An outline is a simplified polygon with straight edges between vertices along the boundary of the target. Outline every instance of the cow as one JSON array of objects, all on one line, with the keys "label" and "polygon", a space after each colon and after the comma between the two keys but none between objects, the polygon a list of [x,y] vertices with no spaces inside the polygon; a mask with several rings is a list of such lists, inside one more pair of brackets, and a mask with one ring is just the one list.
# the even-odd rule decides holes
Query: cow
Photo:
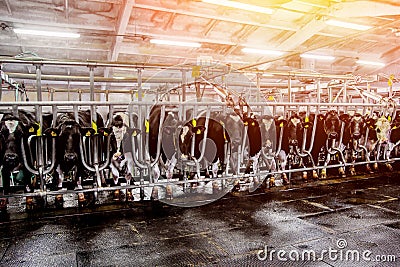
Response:
[{"label": "cow", "polygon": [[[97,118],[96,123],[92,125],[90,110],[78,111],[78,121],[76,121],[75,116],[73,112],[67,112],[58,114],[55,124],[55,127],[48,128],[45,132],[47,135],[56,137],[56,156],[55,171],[53,179],[54,186],[56,190],[62,189],[65,178],[69,178],[71,182],[72,187],[76,189],[82,189],[82,179],[86,178],[92,175],[84,166],[82,162],[84,160],[81,156],[80,150],[80,146],[87,146],[87,143],[81,143],[81,136],[91,136],[98,133],[95,132],[100,129],[104,130],[104,122],[100,114],[96,114]],[[78,195],[78,200],[80,205],[85,202],[84,195],[80,192]],[[99,150],[104,149],[104,145],[100,141],[98,144]],[[61,195],[59,195],[57,199],[62,203]],[[95,128],[91,127],[95,124]]]},{"label": "cow", "polygon": [[[394,148],[395,144],[391,143],[391,135],[392,127],[396,127],[397,122],[391,124],[391,118],[389,117],[382,116],[378,118],[374,117],[369,117],[367,121],[367,125],[369,126],[371,134],[368,141],[369,141],[368,148],[372,157],[375,161],[382,160],[389,160],[391,153]],[[393,168],[389,162],[386,162],[385,165],[387,169],[391,171]],[[378,171],[378,163],[374,163],[373,168]]]},{"label": "cow", "polygon": [[[365,140],[366,136],[367,125],[366,121],[364,117],[361,113],[356,112],[354,115],[342,114],[339,116],[341,120],[345,122],[345,127],[343,137],[343,143],[346,147],[347,156],[346,157],[352,164],[349,169],[351,175],[356,175],[355,167],[354,164],[357,159],[365,157],[369,163],[369,154],[367,149],[364,145]],[[370,174],[372,171],[369,164],[367,163],[366,169]]]},{"label": "cow", "polygon": [[[260,150],[261,154],[262,161],[269,171],[285,170],[286,164],[286,152],[282,149],[283,135],[284,131],[283,130],[285,125],[287,121],[281,117],[274,117],[270,115],[263,115],[258,117],[258,122],[260,126],[260,130],[262,143],[262,146]],[[269,175],[269,179],[268,183],[269,187],[275,186],[275,176]],[[281,178],[283,185],[288,184],[287,176],[286,173],[282,173]]]},{"label": "cow", "polygon": [[[205,165],[209,163],[213,163],[213,177],[217,177],[218,164],[221,165],[221,170],[224,171],[225,167],[225,143],[227,137],[225,131],[224,126],[216,120],[209,118],[207,125],[205,116],[200,118],[191,120],[184,124],[180,134],[179,147],[181,152],[185,158],[200,158],[202,145],[201,142],[203,142],[205,132],[207,132],[206,139],[205,155],[203,159],[207,161]],[[192,156],[191,150],[192,140],[193,136],[195,139],[194,153]]]},{"label": "cow", "polygon": [[[327,178],[326,167],[331,161],[332,156],[344,165],[345,163],[343,152],[344,149],[343,144],[340,143],[341,131],[341,126],[342,122],[337,111],[335,110],[331,110],[323,114],[318,114],[316,117],[317,121],[316,124],[315,137],[314,144],[312,148],[312,153],[313,159],[319,166],[322,165],[326,168],[321,169],[320,177],[323,179]],[[339,167],[338,171],[341,176],[345,176],[344,167]]]},{"label": "cow", "polygon": [[[157,182],[161,175],[160,165],[165,173],[168,180],[172,179],[174,175],[174,168],[177,163],[178,153],[177,152],[179,148],[176,145],[176,135],[177,129],[180,129],[181,123],[177,116],[177,114],[171,110],[176,108],[176,106],[165,106],[165,113],[161,114],[163,105],[157,104],[151,108],[148,121],[146,121],[145,129],[148,134],[148,140],[150,161],[153,162],[158,161],[152,168],[153,181]],[[166,185],[166,198],[171,199],[173,194],[171,185]],[[158,188],[154,186],[151,198],[155,200],[158,199]],[[161,141],[161,145],[159,142],[159,134],[160,124],[162,124]],[[162,116],[165,119],[161,120]]]},{"label": "cow", "polygon": [[[134,163],[132,149],[132,135],[136,135],[140,133],[140,130],[136,128],[132,128],[128,127],[129,123],[129,119],[128,115],[122,112],[116,112],[112,117],[111,125],[112,129],[111,142],[111,159],[110,168],[113,179],[113,185],[119,185],[119,179],[122,175],[124,177],[127,185],[130,185],[132,178],[134,174]],[[127,190],[127,201],[133,201],[133,198],[131,190]],[[119,201],[120,197],[120,191],[116,190],[114,193],[114,199]]]},{"label": "cow", "polygon": [[[283,125],[283,132],[282,149],[286,152],[287,156],[286,160],[288,169],[297,168],[304,168],[311,164],[313,168],[315,165],[310,153],[306,151],[306,145],[310,143],[312,126],[313,126],[313,120],[314,120],[312,116],[308,116],[304,113],[296,114],[298,113],[293,113],[287,121],[283,120],[279,120],[278,123]],[[308,174],[306,170],[302,174],[303,181],[308,181]],[[312,175],[314,179],[318,178],[316,171],[313,170]],[[306,135],[304,137],[304,130],[307,130]],[[303,150],[303,142],[305,146]]]},{"label": "cow", "polygon": [[33,192],[36,182],[35,176],[26,169],[23,161],[22,140],[24,140],[24,148],[25,152],[29,152],[28,141],[28,129],[34,126],[37,131],[38,127],[34,115],[30,112],[22,110],[18,110],[18,115],[16,116],[10,113],[4,114],[1,120],[0,132],[1,138],[1,157],[0,159],[2,166],[3,190],[6,195],[10,192],[10,186],[19,184],[24,186],[25,192]]}]

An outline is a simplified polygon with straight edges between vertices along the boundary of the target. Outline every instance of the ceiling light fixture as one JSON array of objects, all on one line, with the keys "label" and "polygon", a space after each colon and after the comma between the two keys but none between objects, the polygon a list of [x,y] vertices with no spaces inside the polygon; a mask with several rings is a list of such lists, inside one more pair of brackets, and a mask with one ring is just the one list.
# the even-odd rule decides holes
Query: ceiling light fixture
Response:
[{"label": "ceiling light fixture", "polygon": [[38,30],[26,29],[19,29],[17,28],[12,30],[18,34],[32,35],[41,36],[54,37],[73,38],[79,38],[81,34],[69,32],[49,31]]},{"label": "ceiling light fixture", "polygon": [[275,50],[265,50],[261,49],[247,48],[242,48],[242,52],[247,53],[256,54],[269,55],[273,55],[280,56],[284,54],[284,52]]},{"label": "ceiling light fixture", "polygon": [[369,61],[361,60],[357,60],[356,63],[359,64],[365,65],[380,66],[382,67],[385,66],[385,63],[379,62]]},{"label": "ceiling light fixture", "polygon": [[180,46],[187,47],[192,47],[197,48],[201,47],[201,44],[196,42],[190,42],[174,41],[168,40],[156,39],[152,39],[151,38],[150,43],[162,45]]},{"label": "ceiling light fixture", "polygon": [[227,0],[202,0],[202,2],[229,7],[255,12],[267,14],[271,14],[273,13],[273,9],[268,8],[260,6],[254,5],[233,1]]},{"label": "ceiling light fixture", "polygon": [[335,26],[352,29],[364,31],[364,30],[368,30],[372,28],[372,26],[363,25],[352,23],[340,21],[332,19],[330,19],[324,22],[329,25]]},{"label": "ceiling light fixture", "polygon": [[335,59],[335,57],[331,56],[322,55],[318,55],[305,53],[300,55],[301,58],[306,58],[311,59],[324,60],[331,61]]}]

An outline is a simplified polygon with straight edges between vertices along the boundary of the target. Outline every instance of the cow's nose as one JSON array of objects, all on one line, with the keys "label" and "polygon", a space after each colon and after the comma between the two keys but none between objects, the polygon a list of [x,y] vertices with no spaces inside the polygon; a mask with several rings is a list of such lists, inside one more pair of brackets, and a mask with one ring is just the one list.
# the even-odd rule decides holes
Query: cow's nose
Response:
[{"label": "cow's nose", "polygon": [[361,135],[359,132],[355,132],[357,133],[353,133],[354,140],[355,139],[360,139]]},{"label": "cow's nose", "polygon": [[6,153],[5,156],[5,160],[8,161],[13,161],[17,160],[18,156],[16,153]]},{"label": "cow's nose", "polygon": [[291,139],[293,140],[290,140],[289,144],[290,142],[290,145],[297,146],[298,145],[298,141],[295,139]]},{"label": "cow's nose", "polygon": [[76,159],[77,157],[75,153],[69,153],[65,154],[65,159],[69,161],[72,161]]},{"label": "cow's nose", "polygon": [[337,133],[336,132],[332,132],[329,134],[329,138],[332,139],[336,139],[337,137]]}]

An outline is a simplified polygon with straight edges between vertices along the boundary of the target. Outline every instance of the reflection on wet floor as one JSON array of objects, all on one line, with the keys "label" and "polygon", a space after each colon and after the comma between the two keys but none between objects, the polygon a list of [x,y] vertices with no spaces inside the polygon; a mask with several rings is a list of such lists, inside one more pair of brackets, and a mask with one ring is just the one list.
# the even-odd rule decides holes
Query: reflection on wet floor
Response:
[{"label": "reflection on wet floor", "polygon": [[[396,266],[400,265],[400,177],[394,175],[390,177],[361,179],[339,183],[334,182],[323,185],[270,190],[266,192],[256,192],[252,195],[228,196],[216,202],[201,207],[191,208],[170,207],[159,203],[146,203],[127,206],[105,206],[93,208],[90,213],[85,210],[72,209],[56,213],[46,212],[3,216],[1,224],[0,238],[1,266],[213,266]],[[330,248],[335,249],[345,254],[348,250],[361,252],[371,251],[369,259],[352,259],[328,257],[303,259],[295,257],[306,251],[312,251],[318,255]],[[272,258],[261,260],[257,253],[266,249],[269,252],[281,250],[285,252],[286,261],[278,259],[277,254],[272,254]],[[394,256],[397,262],[378,262],[374,256]],[[339,241],[344,241],[347,246],[338,249]]]}]

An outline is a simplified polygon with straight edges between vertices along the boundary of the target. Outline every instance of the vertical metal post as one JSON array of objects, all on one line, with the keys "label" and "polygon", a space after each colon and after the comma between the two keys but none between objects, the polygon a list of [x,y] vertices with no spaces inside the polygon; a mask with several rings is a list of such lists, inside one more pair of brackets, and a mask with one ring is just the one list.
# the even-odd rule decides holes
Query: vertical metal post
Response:
[{"label": "vertical metal post", "polygon": [[[139,135],[138,150],[138,156],[140,161],[143,162],[144,156],[145,147],[148,141],[148,134],[146,131],[145,134]],[[138,101],[141,102],[142,100],[142,69],[137,68],[137,72],[138,92]],[[139,104],[139,121],[143,121],[143,118],[147,117],[147,115],[140,102]],[[141,167],[139,172],[140,178],[140,184],[143,185],[144,183],[144,175],[143,171],[144,171]],[[142,201],[144,198],[144,189],[142,186],[140,189],[140,197]],[[135,151],[132,152],[135,153]]]},{"label": "vertical metal post", "polygon": [[[36,151],[37,159],[37,164],[39,172],[40,186],[41,191],[45,191],[45,185],[43,171],[44,173],[44,165],[43,150],[42,152],[43,146],[43,140],[41,136],[40,135],[37,139],[37,147]],[[37,63],[36,68],[36,81],[37,97],[37,101],[42,101],[41,75],[41,65]],[[43,125],[42,107],[38,105],[35,106],[36,114],[36,119],[39,123],[40,127],[44,126]]]},{"label": "vertical metal post", "polygon": [[[99,147],[98,140],[99,136],[98,135],[94,135],[91,140],[89,137],[89,147],[91,146],[90,142],[92,142],[93,146],[93,155],[88,155],[88,162],[91,162],[91,159],[93,159],[93,165],[95,169],[96,173],[97,182],[96,182],[95,186],[100,187],[102,186],[101,181],[101,177],[99,169]],[[90,100],[91,102],[95,101],[94,82],[94,68],[93,66],[89,66],[90,78]],[[96,106],[92,105],[90,106],[91,122],[91,126],[92,124],[97,122],[97,117]],[[85,143],[80,145],[85,146]]]},{"label": "vertical metal post", "polygon": [[[321,102],[321,83],[320,85],[321,81],[319,77],[317,80],[317,103],[320,104]],[[316,115],[318,115],[320,108],[318,104],[317,106]]]},{"label": "vertical metal post", "polygon": [[292,90],[291,86],[292,88],[291,77],[290,75],[288,78],[288,102],[290,102],[291,104],[292,100]]},{"label": "vertical metal post", "polygon": [[260,100],[260,95],[261,93],[260,91],[261,87],[260,89],[261,85],[260,87],[261,77],[261,75],[262,74],[258,73],[256,75],[256,83],[257,89],[256,102],[259,102]]},{"label": "vertical metal post", "polygon": [[142,101],[142,69],[139,69],[138,67],[137,71],[137,75],[138,89],[138,101]]},{"label": "vertical metal post", "polygon": [[186,70],[182,70],[182,102],[185,102],[186,100],[186,90],[187,78],[186,74],[187,74]]},{"label": "vertical metal post", "polygon": [[36,81],[37,97],[37,101],[42,101],[42,96],[41,79],[41,66],[42,65],[38,64],[36,66]]},{"label": "vertical metal post", "polygon": [[348,80],[345,80],[343,87],[343,103],[347,103],[347,88]]}]

